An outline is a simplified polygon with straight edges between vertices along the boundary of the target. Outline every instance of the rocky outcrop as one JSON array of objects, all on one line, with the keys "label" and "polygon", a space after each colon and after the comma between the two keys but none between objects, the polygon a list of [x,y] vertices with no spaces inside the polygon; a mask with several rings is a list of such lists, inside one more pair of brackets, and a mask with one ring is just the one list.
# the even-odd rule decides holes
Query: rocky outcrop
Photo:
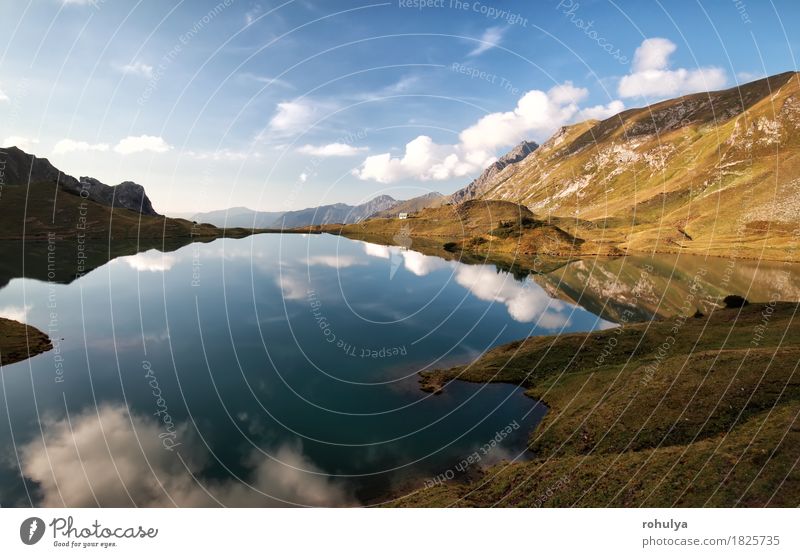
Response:
[{"label": "rocky outcrop", "polygon": [[508,153],[500,158],[492,164],[477,178],[464,188],[452,194],[450,201],[457,204],[469,200],[481,197],[489,189],[495,185],[495,177],[503,170],[510,165],[515,164],[523,160],[538,148],[538,144],[534,142],[523,141]]},{"label": "rocky outcrop", "polygon": [[109,186],[91,177],[83,177],[79,180],[59,170],[46,159],[29,154],[16,147],[0,149],[0,183],[8,185],[26,185],[54,184],[62,190],[72,194],[79,195],[106,206],[128,209],[146,215],[158,216],[146,194],[143,186],[129,181],[124,182],[116,186]]},{"label": "rocky outcrop", "polygon": [[154,210],[151,202],[146,194],[144,187],[131,181],[126,181],[114,186],[107,185],[92,177],[81,177],[78,185],[67,189],[72,193],[85,196],[92,200],[107,206],[125,208],[142,214],[155,216],[159,214]]}]

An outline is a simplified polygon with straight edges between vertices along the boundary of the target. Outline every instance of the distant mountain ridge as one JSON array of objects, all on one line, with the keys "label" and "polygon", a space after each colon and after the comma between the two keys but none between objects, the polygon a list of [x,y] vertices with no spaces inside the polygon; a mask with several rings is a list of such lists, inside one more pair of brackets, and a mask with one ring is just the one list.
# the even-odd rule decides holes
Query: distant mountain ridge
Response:
[{"label": "distant mountain ridge", "polygon": [[405,201],[399,202],[395,205],[387,209],[371,215],[371,218],[388,218],[395,217],[400,213],[413,214],[427,208],[434,208],[439,207],[448,201],[448,197],[438,192],[432,192]]},{"label": "distant mountain ridge", "polygon": [[217,226],[232,226],[250,228],[296,228],[306,226],[332,224],[351,224],[360,222],[379,212],[384,211],[396,206],[399,202],[390,196],[386,195],[381,195],[365,203],[354,206],[341,203],[285,212],[266,212],[256,211],[243,207],[199,213],[192,216],[191,220],[213,224]]}]

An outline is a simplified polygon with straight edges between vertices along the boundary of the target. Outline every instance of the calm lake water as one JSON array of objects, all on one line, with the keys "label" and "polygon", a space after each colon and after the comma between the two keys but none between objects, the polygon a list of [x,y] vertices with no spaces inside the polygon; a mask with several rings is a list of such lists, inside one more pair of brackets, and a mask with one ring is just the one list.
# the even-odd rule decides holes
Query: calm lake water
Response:
[{"label": "calm lake water", "polygon": [[[0,314],[23,320],[50,334],[57,349],[3,369],[0,403],[0,505],[41,505],[348,505],[369,503],[391,491],[449,477],[487,463],[526,457],[525,440],[547,410],[512,385],[452,383],[438,397],[419,391],[417,372],[469,362],[491,347],[527,336],[610,327],[623,307],[637,307],[643,318],[667,315],[681,304],[699,269],[707,269],[700,278],[719,280],[720,263],[697,259],[622,260],[576,262],[521,280],[490,265],[468,265],[408,250],[328,236],[264,235],[190,245],[170,253],[151,251],[116,259],[67,285],[16,278],[0,291]],[[771,295],[783,281],[760,278],[769,271],[788,279],[777,296],[791,299],[798,268],[775,263],[768,271],[739,264],[724,288],[742,290],[762,279],[765,290],[750,299]]]}]

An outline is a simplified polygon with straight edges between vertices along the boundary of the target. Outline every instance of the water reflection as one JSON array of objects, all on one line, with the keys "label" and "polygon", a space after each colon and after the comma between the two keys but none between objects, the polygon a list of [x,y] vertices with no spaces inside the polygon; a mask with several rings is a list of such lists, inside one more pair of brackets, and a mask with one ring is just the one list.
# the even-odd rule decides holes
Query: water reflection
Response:
[{"label": "water reflection", "polygon": [[[798,266],[671,256],[621,258],[552,263],[545,272],[526,265],[465,264],[452,255],[415,243],[411,249],[323,236],[265,236],[186,246],[173,252],[147,251],[112,260],[98,248],[94,253],[101,269],[77,278],[68,263],[49,281],[46,265],[16,266],[14,257],[2,260],[6,286],[0,290],[0,312],[23,319],[57,339],[58,350],[2,369],[0,451],[16,457],[0,461],[0,505],[285,505],[347,505],[368,502],[402,485],[416,484],[449,469],[513,422],[520,424],[516,435],[505,439],[494,458],[524,458],[527,437],[545,411],[513,385],[454,384],[437,398],[418,390],[417,371],[465,363],[494,346],[531,335],[590,330],[611,325],[627,309],[643,320],[679,311],[694,284],[709,297],[738,293],[752,300],[798,300]],[[171,451],[164,446],[165,406],[178,443]],[[142,364],[149,361],[158,378],[158,397]],[[30,279],[20,279],[21,268],[36,270]]]}]

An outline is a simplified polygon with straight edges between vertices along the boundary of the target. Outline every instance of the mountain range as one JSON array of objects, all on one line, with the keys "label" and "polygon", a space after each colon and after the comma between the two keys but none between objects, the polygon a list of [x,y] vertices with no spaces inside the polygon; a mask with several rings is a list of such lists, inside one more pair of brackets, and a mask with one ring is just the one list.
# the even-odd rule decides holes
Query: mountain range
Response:
[{"label": "mountain range", "polygon": [[722,91],[694,94],[627,111],[602,121],[590,120],[562,128],[539,148],[511,156],[513,160],[452,195],[453,201],[480,200],[504,200],[528,207],[539,219],[551,220],[576,237],[601,239],[634,251],[679,251],[717,255],[797,259],[791,251],[800,215],[800,78],[796,72],[788,72]]},{"label": "mountain range", "polygon": [[194,214],[189,218],[194,221],[212,224],[216,226],[255,228],[289,229],[308,226],[336,224],[353,224],[379,215],[394,216],[401,212],[415,212],[426,207],[437,206],[437,202],[444,199],[444,195],[434,192],[406,201],[399,201],[387,195],[380,195],[363,204],[351,205],[340,203],[284,212],[263,212],[241,207]]}]

